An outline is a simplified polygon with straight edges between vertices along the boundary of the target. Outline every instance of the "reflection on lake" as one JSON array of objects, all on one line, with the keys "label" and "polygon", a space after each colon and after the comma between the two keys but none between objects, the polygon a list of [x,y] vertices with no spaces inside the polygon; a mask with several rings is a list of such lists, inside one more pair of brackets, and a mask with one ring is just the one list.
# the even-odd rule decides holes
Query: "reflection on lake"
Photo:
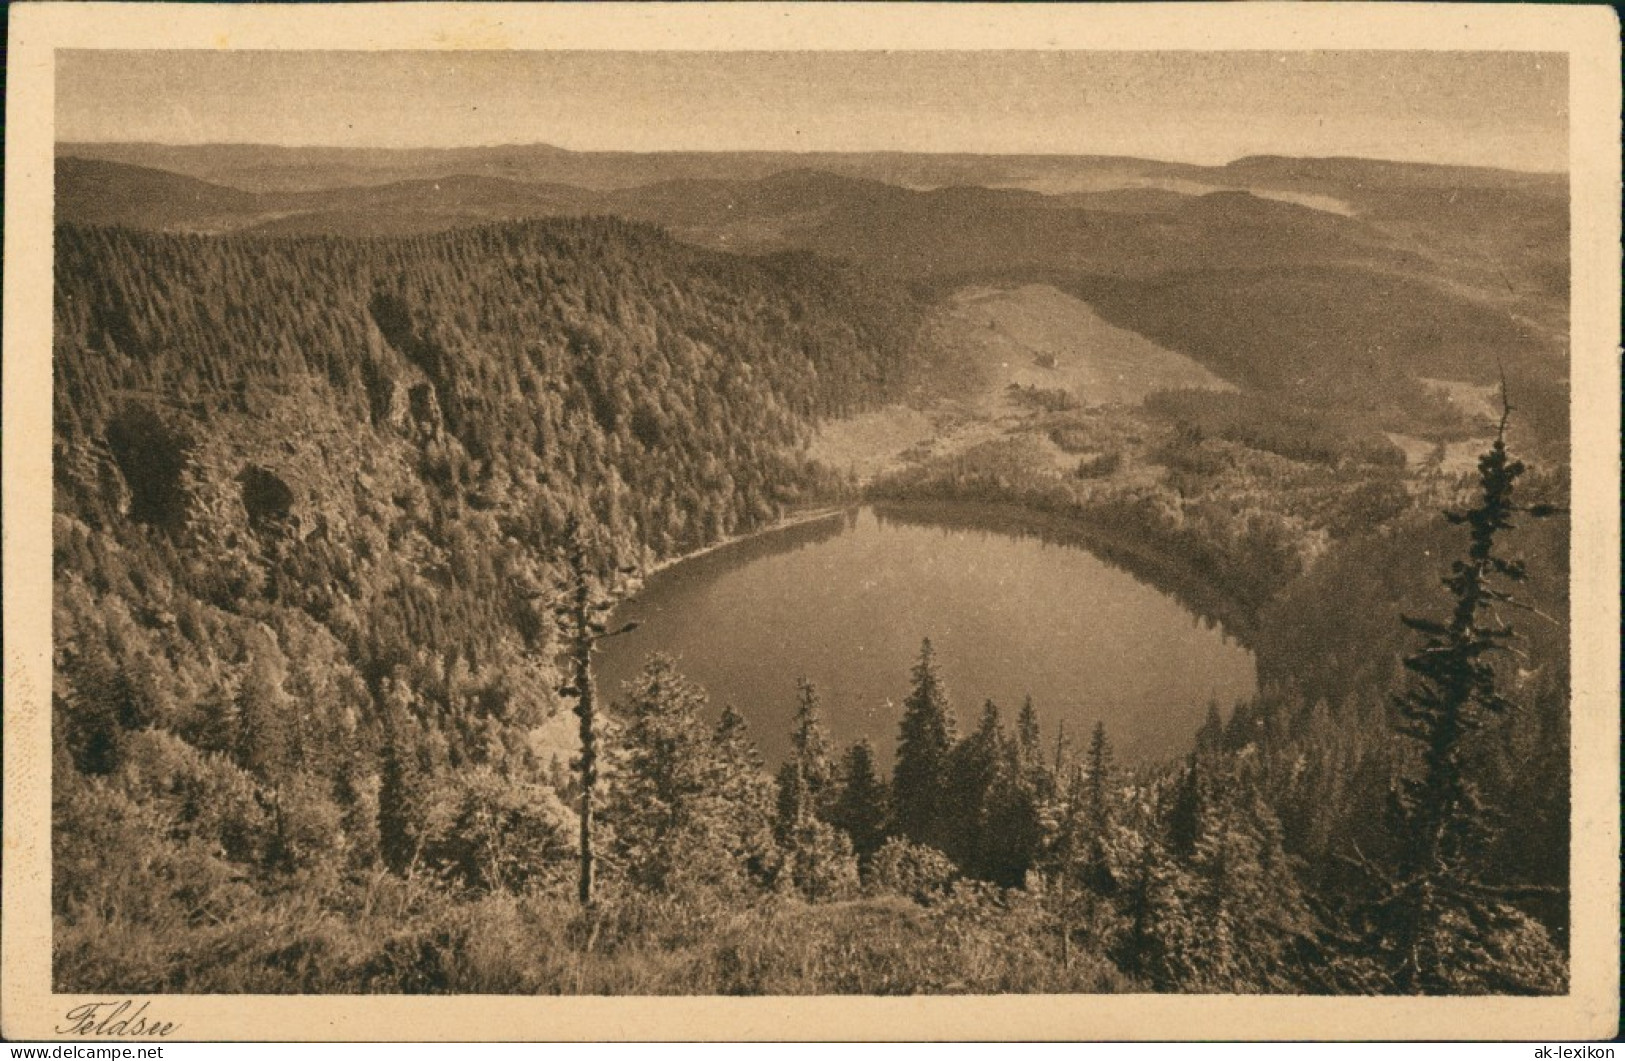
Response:
[{"label": "reflection on lake", "polygon": [[1256,673],[1252,653],[1168,595],[1086,550],[1026,533],[1020,520],[961,514],[950,508],[865,508],[757,536],[677,564],[650,577],[642,593],[615,616],[641,620],[638,631],[605,643],[597,657],[600,688],[613,700],[652,651],[675,656],[680,671],[707,689],[715,706],[732,702],[744,716],[770,765],[786,755],[798,676],[807,675],[819,689],[826,723],[838,747],[867,736],[888,763],[896,740],[898,719],[922,638],[930,636],[963,734],[990,697],[1011,725],[1025,695],[1032,695],[1048,742],[1062,720],[1080,744],[1096,721],[1103,720],[1120,754],[1129,759],[1168,756],[1186,752],[1212,698],[1226,710],[1255,691]]}]

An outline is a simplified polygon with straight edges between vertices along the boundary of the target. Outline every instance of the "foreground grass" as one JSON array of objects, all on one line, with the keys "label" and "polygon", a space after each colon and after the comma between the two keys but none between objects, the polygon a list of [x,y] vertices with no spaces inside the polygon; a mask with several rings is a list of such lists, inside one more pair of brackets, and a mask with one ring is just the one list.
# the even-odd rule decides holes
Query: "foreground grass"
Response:
[{"label": "foreground grass", "polygon": [[123,990],[144,993],[430,993],[642,995],[912,994],[917,993],[1094,993],[1124,991],[1132,986],[1106,959],[1079,946],[1064,966],[1052,925],[1030,901],[967,893],[925,907],[902,896],[881,896],[818,904],[776,895],[740,897],[610,895],[591,916],[559,896],[499,894],[460,900],[436,893],[426,884],[374,880],[356,910],[293,896],[240,917],[209,925],[167,925],[88,913],[72,924],[59,918],[56,927],[56,982],[63,991]]}]

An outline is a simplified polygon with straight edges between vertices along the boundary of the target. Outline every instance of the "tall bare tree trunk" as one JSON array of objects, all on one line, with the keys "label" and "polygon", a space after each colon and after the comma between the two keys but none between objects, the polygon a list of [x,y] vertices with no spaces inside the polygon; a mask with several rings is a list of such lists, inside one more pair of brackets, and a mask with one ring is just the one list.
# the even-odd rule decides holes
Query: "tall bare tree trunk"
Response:
[{"label": "tall bare tree trunk", "polygon": [[597,757],[594,692],[591,670],[591,656],[594,640],[591,622],[589,590],[584,576],[579,576],[575,589],[573,653],[577,696],[575,711],[579,719],[581,797],[579,821],[579,874],[578,895],[580,903],[585,906],[592,903],[595,874],[593,836],[593,807],[597,777],[596,761]]},{"label": "tall bare tree trunk", "polygon": [[1070,916],[1067,889],[1067,868],[1063,865],[1060,876],[1059,885],[1059,911],[1062,964],[1064,970],[1069,970],[1071,965],[1070,942]]}]

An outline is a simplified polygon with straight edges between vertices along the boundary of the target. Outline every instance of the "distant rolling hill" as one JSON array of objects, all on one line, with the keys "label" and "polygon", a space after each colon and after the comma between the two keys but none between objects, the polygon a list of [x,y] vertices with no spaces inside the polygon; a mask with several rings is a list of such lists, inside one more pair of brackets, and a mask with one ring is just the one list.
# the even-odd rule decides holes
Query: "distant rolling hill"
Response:
[{"label": "distant rolling hill", "polygon": [[405,181],[377,187],[350,187],[264,197],[290,212],[249,226],[254,231],[271,234],[327,234],[361,236],[402,235],[499,222],[562,216],[577,216],[594,212],[596,196],[579,188],[552,184],[535,184],[478,176],[455,176]]},{"label": "distant rolling hill", "polygon": [[255,192],[309,191],[345,185],[373,185],[462,174],[547,183],[563,183],[594,190],[612,190],[676,180],[755,180],[789,170],[813,169],[907,187],[925,188],[959,184],[1018,187],[1050,192],[1102,190],[1152,181],[1201,181],[1209,167],[1109,156],[1075,156],[808,152],[577,152],[542,144],[442,149],[386,149],[238,144],[172,145],[145,143],[68,143],[58,144],[57,155],[90,158],[164,170]]},{"label": "distant rolling hill", "polygon": [[1567,175],[1349,158],[1247,157],[1218,167],[1117,156],[1061,155],[998,155],[886,152],[577,152],[541,143],[448,149],[394,149],[223,144],[186,145],[63,142],[56,154],[155,168],[254,192],[310,191],[346,185],[365,186],[460,174],[611,190],[675,180],[754,180],[791,170],[815,170],[913,188],[970,185],[1017,188],[1053,194],[1132,188],[1163,188],[1193,192],[1228,187],[1315,193],[1358,201],[1368,194],[1396,188],[1511,188],[1533,194],[1563,196]]},{"label": "distant rolling hill", "polygon": [[[754,254],[799,250],[852,261],[941,293],[986,282],[1049,283],[1086,301],[1105,319],[1191,358],[1228,380],[1324,402],[1392,403],[1397,382],[1424,376],[1488,383],[1505,366],[1529,386],[1556,431],[1566,370],[1568,221],[1565,177],[1352,159],[1249,158],[1218,168],[1106,158],[766,154],[585,154],[538,146],[405,152],[217,146],[89,145],[93,159],[71,154],[86,145],[61,145],[57,173],[58,221],[182,232],[394,236],[541,217],[605,214],[658,224],[690,244]],[[232,178],[242,187],[202,180],[198,174]]]},{"label": "distant rolling hill", "polygon": [[248,192],[165,171],[113,162],[64,157],[56,162],[57,220],[62,223],[105,225],[174,232],[221,233],[252,230],[276,234],[397,235],[440,230],[501,221],[589,213],[598,196],[574,187],[465,176],[405,181],[379,186],[347,186],[304,192]]},{"label": "distant rolling hill", "polygon": [[914,276],[940,276],[1022,264],[1135,273],[1236,265],[1351,262],[1433,276],[1557,328],[1565,323],[1567,260],[1567,181],[1559,175],[1349,159],[1246,158],[1219,168],[1104,157],[752,153],[576,153],[541,145],[425,152],[228,145],[59,145],[59,218],[172,230],[224,231],[258,227],[281,233],[401,234],[513,219],[604,212],[660,223],[694,243],[749,252],[801,248],[860,260]]},{"label": "distant rolling hill", "polygon": [[262,196],[168,172],[91,159],[65,158],[56,162],[55,207],[57,220],[76,224],[117,225],[164,230],[178,229],[199,230],[220,225],[235,228],[262,210]]},{"label": "distant rolling hill", "polygon": [[[753,180],[674,180],[610,191],[464,175],[308,191],[250,193],[144,167],[66,157],[58,162],[59,220],[175,231],[260,231],[279,234],[395,235],[517,219],[601,213],[660,224],[691,243],[752,253],[800,249],[857,261],[909,278],[928,279],[1028,267],[1144,275],[1179,269],[1355,262],[1392,269],[1418,267],[1421,259],[1352,218],[1233,190],[1191,196],[1154,189],[1046,196],[1031,191],[965,186],[921,190],[801,168]],[[1112,197],[1106,209],[1094,208],[1093,198]]]}]

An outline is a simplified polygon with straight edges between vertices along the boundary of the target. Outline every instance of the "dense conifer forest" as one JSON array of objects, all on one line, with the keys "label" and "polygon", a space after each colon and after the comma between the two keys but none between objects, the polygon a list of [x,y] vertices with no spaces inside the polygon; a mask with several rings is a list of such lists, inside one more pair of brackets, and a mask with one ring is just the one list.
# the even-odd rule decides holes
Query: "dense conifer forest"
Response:
[{"label": "dense conifer forest", "polygon": [[[867,497],[978,501],[1040,511],[1096,536],[1138,572],[1189,585],[1257,653],[1262,689],[1250,703],[1214,704],[1187,752],[1167,762],[1117,762],[1110,731],[1058,732],[1042,703],[956,705],[928,639],[914,662],[894,750],[832,741],[814,684],[801,682],[787,761],[763,762],[739,706],[717,704],[660,656],[625,688],[592,690],[590,641],[614,634],[572,599],[608,605],[654,564],[860,494],[851,476],[805,455],[816,426],[941,386],[926,333],[930,293],[802,252],[748,258],[695,248],[641,223],[585,217],[386,238],[169,235],[77,226],[57,227],[54,365],[53,961],[58,991],[590,993],[660,994],[1001,992],[1564,993],[1567,984],[1568,742],[1566,483],[1558,463],[1522,463],[1518,395],[1472,471],[1408,480],[1402,456],[1369,419],[1343,423],[1275,394],[1161,391],[1121,430],[1037,391],[1017,395],[1074,469],[1044,474],[1029,438],[999,439],[875,479]],[[581,904],[579,812],[590,790],[595,832],[591,904]],[[572,713],[596,692],[596,758],[582,778]],[[1551,416],[1531,445],[1555,446]]]}]

